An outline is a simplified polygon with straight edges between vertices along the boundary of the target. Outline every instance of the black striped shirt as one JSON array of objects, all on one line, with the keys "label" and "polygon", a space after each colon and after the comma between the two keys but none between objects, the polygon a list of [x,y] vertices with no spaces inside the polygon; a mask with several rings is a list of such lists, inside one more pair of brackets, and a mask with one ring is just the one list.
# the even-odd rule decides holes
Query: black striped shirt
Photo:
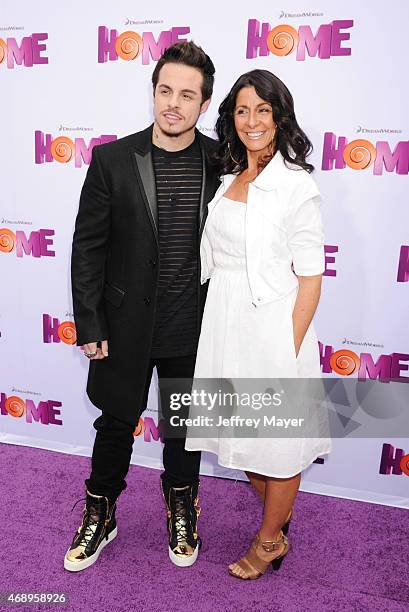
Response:
[{"label": "black striped shirt", "polygon": [[200,149],[197,139],[188,148],[174,153],[152,146],[158,208],[160,263],[157,307],[151,357],[169,357],[193,354],[197,351],[197,293],[198,271],[197,251],[198,229],[198,217],[202,178],[202,162]]}]

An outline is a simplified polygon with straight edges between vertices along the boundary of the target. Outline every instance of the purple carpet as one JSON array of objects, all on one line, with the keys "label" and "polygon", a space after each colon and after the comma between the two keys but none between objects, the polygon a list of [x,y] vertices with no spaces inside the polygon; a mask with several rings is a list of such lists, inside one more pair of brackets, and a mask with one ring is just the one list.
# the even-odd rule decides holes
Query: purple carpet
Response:
[{"label": "purple carpet", "polygon": [[[299,493],[289,534],[292,548],[277,574],[269,573],[256,581],[240,581],[228,575],[227,566],[244,552],[257,527],[261,506],[248,483],[202,477],[200,531],[204,544],[198,562],[191,568],[177,568],[169,562],[167,554],[164,507],[159,488],[159,471],[132,466],[128,476],[128,488],[120,498],[117,511],[118,537],[102,552],[97,564],[74,575],[63,570],[63,558],[80,519],[83,501],[71,512],[72,505],[83,495],[83,480],[88,474],[91,459],[0,443],[0,468],[2,511],[2,542],[0,548],[0,591],[68,593],[68,605],[20,605],[19,610],[125,611],[215,611],[303,611],[409,611],[408,557],[409,553],[409,523],[407,510],[304,493]],[[2,608],[11,611],[15,607]]]}]

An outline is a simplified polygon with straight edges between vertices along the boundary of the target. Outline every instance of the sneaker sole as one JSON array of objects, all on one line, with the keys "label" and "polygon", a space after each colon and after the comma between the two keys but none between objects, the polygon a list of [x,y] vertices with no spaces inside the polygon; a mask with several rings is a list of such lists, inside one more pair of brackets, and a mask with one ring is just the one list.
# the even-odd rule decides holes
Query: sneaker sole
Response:
[{"label": "sneaker sole", "polygon": [[169,558],[173,564],[179,567],[189,567],[193,565],[196,561],[198,556],[199,550],[199,545],[197,545],[192,555],[188,557],[181,557],[173,552],[169,546]]},{"label": "sneaker sole", "polygon": [[[103,539],[96,552],[92,555],[86,559],[82,561],[70,561],[65,555],[64,562],[64,568],[69,571],[74,572],[80,571],[85,569],[91,566],[97,561],[100,554],[103,549],[108,544],[117,536],[117,526],[109,535],[107,539]],[[70,549],[69,548],[66,554],[68,554]]]}]

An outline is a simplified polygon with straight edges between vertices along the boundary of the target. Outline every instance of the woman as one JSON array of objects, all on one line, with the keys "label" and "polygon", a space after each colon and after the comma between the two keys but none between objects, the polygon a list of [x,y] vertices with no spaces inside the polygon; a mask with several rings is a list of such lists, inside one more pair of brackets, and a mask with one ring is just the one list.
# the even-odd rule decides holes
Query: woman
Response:
[{"label": "woman", "polygon": [[[202,283],[210,278],[196,362],[195,378],[317,378],[321,376],[317,338],[311,323],[319,301],[324,258],[319,191],[310,174],[315,168],[305,160],[313,147],[296,120],[292,96],[280,79],[267,70],[252,70],[238,79],[220,107],[216,129],[220,142],[219,160],[223,182],[208,208],[208,215],[201,243]],[[271,563],[276,570],[289,549],[287,532],[302,471],[320,455],[330,451],[331,443],[327,437],[290,438],[227,437],[197,438],[190,427],[186,443],[186,450],[206,450],[217,454],[220,465],[244,470],[263,503],[264,510],[262,524],[247,553],[239,560],[229,566],[229,572],[238,578],[253,579],[260,577]]]}]

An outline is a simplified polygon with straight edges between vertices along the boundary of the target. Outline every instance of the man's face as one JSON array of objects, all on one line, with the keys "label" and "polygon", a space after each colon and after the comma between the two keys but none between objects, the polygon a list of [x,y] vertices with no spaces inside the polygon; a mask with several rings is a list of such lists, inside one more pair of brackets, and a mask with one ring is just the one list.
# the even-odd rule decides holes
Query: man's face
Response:
[{"label": "man's face", "polygon": [[205,112],[209,105],[210,99],[202,103],[202,89],[203,77],[200,71],[196,68],[176,63],[166,63],[160,70],[158,81],[154,94],[154,114],[155,120],[162,132],[168,136],[179,136],[194,128],[201,113]]}]

